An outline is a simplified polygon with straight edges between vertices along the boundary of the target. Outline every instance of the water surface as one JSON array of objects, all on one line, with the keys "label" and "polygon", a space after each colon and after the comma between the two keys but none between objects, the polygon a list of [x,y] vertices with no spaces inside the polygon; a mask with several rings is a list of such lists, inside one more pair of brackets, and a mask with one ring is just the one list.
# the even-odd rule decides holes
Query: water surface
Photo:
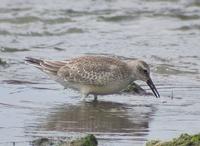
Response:
[{"label": "water surface", "polygon": [[[196,0],[189,1],[185,0],[178,0],[174,1],[170,0],[127,0],[123,1],[119,0],[87,0],[77,1],[71,0],[61,1],[45,0],[41,1],[37,0],[32,1],[24,0],[0,0],[0,110],[0,145],[12,145],[12,142],[16,142],[16,145],[27,146],[30,140],[40,137],[66,137],[70,139],[78,137],[88,133],[93,133],[98,138],[100,146],[116,146],[121,145],[126,146],[139,145],[144,145],[148,139],[169,139],[184,132],[193,133],[198,133],[200,130],[200,59],[200,2]],[[150,96],[128,95],[113,95],[100,97],[98,103],[93,103],[92,98],[88,98],[86,102],[80,102],[80,95],[76,92],[69,90],[63,90],[63,88],[38,70],[24,63],[24,56],[31,56],[52,59],[64,59],[90,53],[100,54],[102,53],[118,55],[133,58],[139,58],[146,61],[150,64],[152,73],[151,75],[161,95],[160,99]],[[145,83],[138,82],[142,87],[151,92]]]}]

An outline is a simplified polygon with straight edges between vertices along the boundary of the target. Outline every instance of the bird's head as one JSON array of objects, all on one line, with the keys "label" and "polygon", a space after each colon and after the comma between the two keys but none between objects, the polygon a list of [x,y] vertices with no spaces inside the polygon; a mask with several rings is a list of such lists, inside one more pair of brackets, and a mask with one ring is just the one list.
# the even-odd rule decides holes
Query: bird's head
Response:
[{"label": "bird's head", "polygon": [[145,62],[141,60],[132,60],[127,62],[129,67],[130,69],[131,67],[132,76],[133,80],[140,80],[146,82],[151,89],[154,94],[156,97],[160,97],[159,93],[156,88],[150,76],[150,70],[149,65]]}]

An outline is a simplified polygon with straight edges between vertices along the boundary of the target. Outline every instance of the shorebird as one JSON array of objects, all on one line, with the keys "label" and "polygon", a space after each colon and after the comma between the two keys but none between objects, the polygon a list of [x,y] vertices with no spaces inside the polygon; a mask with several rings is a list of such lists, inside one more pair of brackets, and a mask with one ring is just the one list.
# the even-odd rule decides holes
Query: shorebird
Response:
[{"label": "shorebird", "polygon": [[82,99],[86,97],[91,94],[94,95],[94,100],[97,100],[97,95],[106,95],[111,94],[118,93],[127,87],[130,83],[134,81],[139,80],[146,82],[149,86],[156,97],[160,97],[159,93],[156,88],[150,76],[150,70],[149,65],[145,62],[141,60],[132,60],[134,59],[123,60],[115,57],[105,56],[83,56],[75,58],[70,60],[56,61],[42,59],[38,59],[30,57],[26,57],[25,61],[33,65],[49,75],[56,81],[62,85],[66,88],[69,88],[80,91]]}]

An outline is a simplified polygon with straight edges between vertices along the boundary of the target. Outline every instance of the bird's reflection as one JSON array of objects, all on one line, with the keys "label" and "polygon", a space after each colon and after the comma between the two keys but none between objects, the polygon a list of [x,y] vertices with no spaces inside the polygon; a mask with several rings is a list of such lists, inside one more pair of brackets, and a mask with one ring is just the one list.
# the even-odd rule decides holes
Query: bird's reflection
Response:
[{"label": "bird's reflection", "polygon": [[74,105],[70,105],[64,104],[52,109],[51,113],[46,118],[42,125],[42,129],[46,131],[52,131],[73,132],[90,132],[113,133],[131,133],[137,135],[145,134],[148,132],[148,128],[150,117],[154,111],[152,106],[142,105],[131,105],[119,103],[100,101],[96,102],[82,102],[78,104]]}]

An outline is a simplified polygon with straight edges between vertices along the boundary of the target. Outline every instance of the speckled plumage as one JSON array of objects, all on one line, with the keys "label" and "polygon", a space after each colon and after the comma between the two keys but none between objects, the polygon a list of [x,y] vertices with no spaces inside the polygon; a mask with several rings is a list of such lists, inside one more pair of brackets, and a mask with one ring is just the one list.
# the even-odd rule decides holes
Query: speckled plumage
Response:
[{"label": "speckled plumage", "polygon": [[79,83],[83,84],[100,86],[104,86],[109,83],[118,80],[122,80],[128,78],[129,74],[129,71],[127,66],[126,63],[114,58],[105,57],[101,56],[86,56],[84,57],[76,58],[71,60],[62,67],[57,71],[58,76],[62,77],[67,81]]},{"label": "speckled plumage", "polygon": [[74,58],[70,60],[58,61],[43,60],[27,57],[26,61],[34,65],[54,78],[58,82],[62,84],[66,88],[72,88],[81,92],[82,96],[87,96],[92,93],[95,97],[99,95],[111,94],[119,92],[128,86],[129,83],[135,80],[137,80],[137,76],[140,77],[138,70],[145,68],[149,71],[149,67],[145,62],[136,60],[126,61],[114,57],[102,56],[83,56],[81,57]]}]

